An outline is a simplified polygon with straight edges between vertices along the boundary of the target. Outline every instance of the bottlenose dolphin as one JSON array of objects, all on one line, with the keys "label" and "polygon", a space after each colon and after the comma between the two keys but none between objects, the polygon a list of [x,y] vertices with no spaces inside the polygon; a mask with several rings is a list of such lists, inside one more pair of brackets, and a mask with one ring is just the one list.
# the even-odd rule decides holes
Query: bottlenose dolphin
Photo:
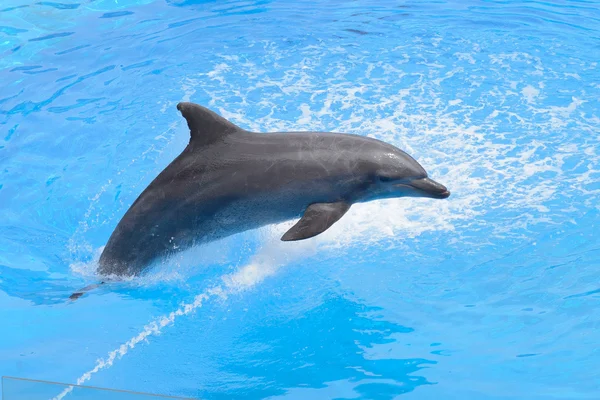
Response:
[{"label": "bottlenose dolphin", "polygon": [[350,134],[322,132],[292,132],[258,133],[245,130],[206,108],[189,102],[181,102],[176,106],[187,122],[190,132],[189,145],[150,184],[139,196],[125,214],[110,237],[100,257],[98,272],[102,275],[131,276],[140,274],[158,257],[247,230],[300,217],[299,221],[280,238],[284,241],[302,240],[316,236],[328,229],[346,213],[354,203],[379,199],[411,196],[443,199],[451,195],[447,188],[429,178],[424,168],[408,154],[392,145],[373,138]]}]

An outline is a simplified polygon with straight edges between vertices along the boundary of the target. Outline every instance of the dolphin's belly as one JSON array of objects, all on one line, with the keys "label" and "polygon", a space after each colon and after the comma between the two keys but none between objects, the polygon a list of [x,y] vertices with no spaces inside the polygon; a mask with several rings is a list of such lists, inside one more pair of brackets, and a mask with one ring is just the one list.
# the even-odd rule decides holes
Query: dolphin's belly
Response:
[{"label": "dolphin's belly", "polygon": [[288,191],[281,193],[276,192],[232,199],[222,199],[222,203],[215,207],[198,208],[195,214],[196,222],[192,232],[188,237],[195,244],[219,239],[230,235],[295,218],[299,216],[311,201],[308,196]]},{"label": "dolphin's belly", "polygon": [[262,193],[240,197],[228,196],[217,198],[198,198],[194,201],[181,202],[177,199],[169,199],[164,206],[149,208],[141,202],[127,213],[118,225],[106,246],[101,258],[99,273],[104,274],[116,274],[137,275],[156,258],[238,233],[298,217],[310,202],[306,196],[287,190],[270,194]]}]

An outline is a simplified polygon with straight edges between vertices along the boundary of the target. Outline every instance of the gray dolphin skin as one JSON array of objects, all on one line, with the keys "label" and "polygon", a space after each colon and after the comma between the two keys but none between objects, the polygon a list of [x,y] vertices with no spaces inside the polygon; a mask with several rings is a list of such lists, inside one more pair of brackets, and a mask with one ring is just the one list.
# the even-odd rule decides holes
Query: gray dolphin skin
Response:
[{"label": "gray dolphin skin", "polygon": [[121,219],[101,254],[98,271],[102,275],[132,276],[141,274],[159,257],[247,230],[300,217],[299,221],[281,237],[283,241],[301,240],[319,235],[341,218],[354,203],[405,196],[444,199],[450,195],[446,187],[430,179],[422,166],[402,150],[376,139],[350,134],[318,132],[255,133],[242,129],[207,108],[188,102],[181,102],[176,107],[187,121],[191,136],[187,147],[150,184],[139,196]]}]

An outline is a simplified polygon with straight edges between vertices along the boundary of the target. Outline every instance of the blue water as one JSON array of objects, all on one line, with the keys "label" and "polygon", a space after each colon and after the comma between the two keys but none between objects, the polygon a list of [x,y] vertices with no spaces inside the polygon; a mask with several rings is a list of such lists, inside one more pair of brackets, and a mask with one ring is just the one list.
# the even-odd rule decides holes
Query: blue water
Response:
[{"label": "blue water", "polygon": [[[328,1],[76,0],[41,1],[2,0],[0,18],[0,374],[196,398],[391,399],[600,399],[600,228],[600,1]],[[293,222],[241,234],[164,261],[144,277],[99,289],[74,302],[66,301],[71,292],[97,280],[95,263],[114,226],[139,193],[188,144],[188,128],[175,106],[182,99],[206,105],[244,128],[258,131],[291,130],[342,131],[381,138],[406,150],[453,193],[449,200],[399,199],[357,205],[325,234],[303,242],[283,243],[278,239]]]}]

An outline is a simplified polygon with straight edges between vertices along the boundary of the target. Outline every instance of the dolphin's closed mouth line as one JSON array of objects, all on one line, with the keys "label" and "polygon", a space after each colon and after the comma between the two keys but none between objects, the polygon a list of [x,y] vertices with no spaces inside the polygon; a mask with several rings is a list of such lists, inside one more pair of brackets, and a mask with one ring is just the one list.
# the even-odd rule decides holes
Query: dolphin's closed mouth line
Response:
[{"label": "dolphin's closed mouth line", "polygon": [[403,188],[412,189],[424,194],[423,197],[429,197],[433,198],[442,199],[448,198],[451,194],[444,186],[428,178],[422,179],[424,180],[415,181],[410,184],[398,184],[394,186],[397,188]]},{"label": "dolphin's closed mouth line", "polygon": [[411,182],[409,186],[421,192],[426,193],[429,197],[441,199],[448,198],[450,195],[450,193],[445,186],[427,177],[420,179],[416,179]]},{"label": "dolphin's closed mouth line", "polygon": [[439,194],[439,197],[442,199],[447,198],[449,197],[451,193],[447,190]]}]

